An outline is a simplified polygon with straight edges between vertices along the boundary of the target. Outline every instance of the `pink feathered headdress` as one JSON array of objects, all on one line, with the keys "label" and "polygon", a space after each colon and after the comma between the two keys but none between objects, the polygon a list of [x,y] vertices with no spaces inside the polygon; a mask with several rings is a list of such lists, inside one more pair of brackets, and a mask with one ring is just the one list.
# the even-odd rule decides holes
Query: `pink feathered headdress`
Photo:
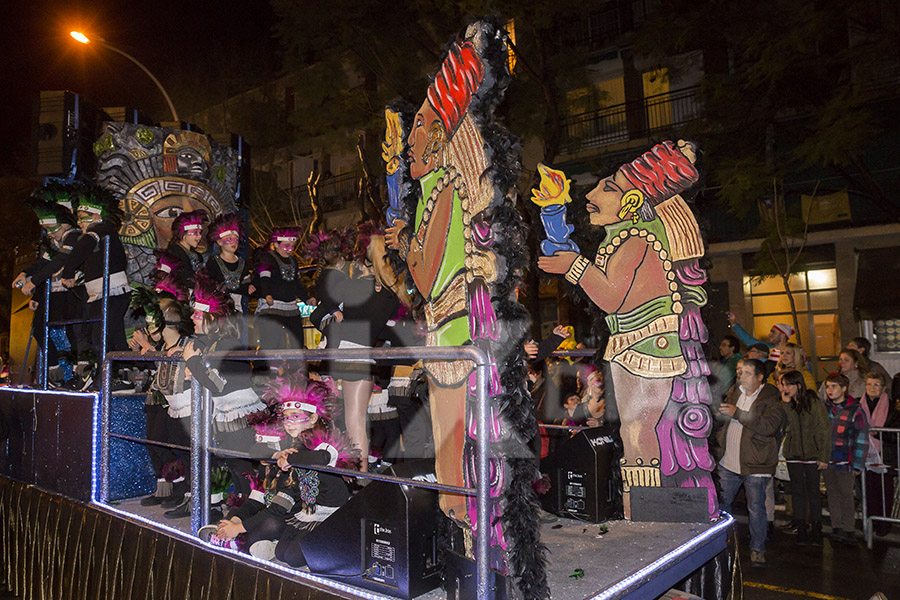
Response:
[{"label": "pink feathered headdress", "polygon": [[333,238],[333,232],[318,231],[311,234],[307,235],[300,249],[300,256],[307,262],[315,262],[319,256],[319,251],[322,244]]},{"label": "pink feathered headdress", "polygon": [[334,388],[323,382],[309,380],[306,376],[300,373],[295,373],[275,378],[267,387],[261,398],[268,404],[277,406],[279,413],[286,409],[294,409],[317,414],[319,418],[331,422],[338,412],[338,408],[335,399],[336,394]]},{"label": "pink feathered headdress", "polygon": [[243,220],[235,213],[226,213],[217,217],[209,226],[207,236],[208,243],[213,244],[217,242],[223,237],[230,235],[237,236],[239,239],[243,237]]},{"label": "pink feathered headdress", "polygon": [[351,468],[356,467],[359,459],[359,451],[353,448],[349,440],[341,433],[335,430],[314,429],[304,434],[302,440],[302,445],[311,450],[324,450],[328,452],[331,458],[328,465],[343,468]]},{"label": "pink feathered headdress", "polygon": [[169,297],[179,301],[186,301],[188,298],[188,292],[174,274],[164,274],[158,279],[154,285],[153,290],[162,297]]},{"label": "pink feathered headdress", "polygon": [[273,229],[270,235],[270,242],[274,245],[283,242],[295,242],[299,241],[301,234],[301,229],[298,227],[281,227]]},{"label": "pink feathered headdress", "polygon": [[192,305],[193,310],[208,313],[218,320],[230,316],[233,310],[229,303],[229,298],[219,287],[216,282],[201,273],[195,274],[195,284]]},{"label": "pink feathered headdress", "polygon": [[355,262],[362,262],[365,260],[367,252],[372,236],[379,235],[383,235],[383,229],[374,221],[370,220],[359,224],[357,230],[356,241],[353,248],[353,253],[352,257]]},{"label": "pink feathered headdress", "polygon": [[174,255],[165,250],[159,249],[154,251],[157,258],[155,269],[155,271],[163,276],[176,273],[181,268],[182,264],[180,260]]},{"label": "pink feathered headdress", "polygon": [[171,227],[172,233],[175,240],[181,240],[187,232],[202,232],[203,225],[208,221],[207,213],[201,209],[196,211],[184,212],[173,220]]}]

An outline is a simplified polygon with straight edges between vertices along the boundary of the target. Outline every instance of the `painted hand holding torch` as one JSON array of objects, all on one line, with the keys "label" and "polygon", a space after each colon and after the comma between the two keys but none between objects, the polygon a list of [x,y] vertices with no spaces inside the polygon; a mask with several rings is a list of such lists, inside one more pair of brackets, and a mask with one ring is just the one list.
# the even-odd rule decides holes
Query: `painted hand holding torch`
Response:
[{"label": "painted hand holding torch", "polygon": [[401,189],[400,167],[403,144],[403,132],[399,113],[387,108],[385,112],[386,125],[385,140],[382,144],[382,157],[386,164],[386,176],[389,204],[386,214],[386,221],[389,226],[394,224],[394,221],[402,217],[401,202]]},{"label": "painted hand holding torch", "polygon": [[566,222],[567,203],[571,202],[570,191],[571,181],[567,179],[562,171],[556,170],[539,163],[538,168],[541,177],[540,188],[533,190],[532,202],[541,208],[540,216],[547,238],[541,242],[541,251],[546,256],[550,256],[559,251],[580,252],[579,246],[568,238],[575,228]]}]

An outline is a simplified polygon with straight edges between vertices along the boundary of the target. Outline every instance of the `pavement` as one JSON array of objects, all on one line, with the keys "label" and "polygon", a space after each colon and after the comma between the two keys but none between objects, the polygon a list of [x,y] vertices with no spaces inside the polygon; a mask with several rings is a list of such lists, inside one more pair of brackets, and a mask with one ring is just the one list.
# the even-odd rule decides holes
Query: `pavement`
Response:
[{"label": "pavement", "polygon": [[892,533],[883,538],[875,537],[872,550],[866,547],[858,520],[856,546],[833,544],[828,537],[830,529],[826,510],[824,531],[825,539],[821,548],[797,546],[796,536],[777,531],[777,527],[787,522],[783,514],[776,512],[776,534],[766,542],[767,567],[762,569],[750,568],[749,532],[746,511],[736,508],[738,547],[744,582],[742,600],[788,600],[806,597],[822,600],[868,600],[879,590],[890,600],[900,600],[900,525],[894,525]]}]

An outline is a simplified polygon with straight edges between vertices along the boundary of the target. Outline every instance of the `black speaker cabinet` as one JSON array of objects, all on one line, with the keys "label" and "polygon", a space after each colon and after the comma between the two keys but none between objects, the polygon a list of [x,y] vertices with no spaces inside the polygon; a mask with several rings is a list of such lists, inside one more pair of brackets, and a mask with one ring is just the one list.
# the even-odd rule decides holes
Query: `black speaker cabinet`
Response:
[{"label": "black speaker cabinet", "polygon": [[93,152],[93,144],[97,137],[101,122],[106,115],[85,100],[83,96],[69,91],[41,91],[35,118],[34,127],[35,147],[35,175],[88,179],[95,173],[95,158]]},{"label": "black speaker cabinet", "polygon": [[541,461],[541,473],[549,476],[551,489],[541,497],[542,509],[560,516],[574,518],[595,523],[606,521],[613,515],[616,495],[615,482],[612,473],[615,450],[615,439],[611,428],[604,426],[581,431],[572,437],[560,443],[554,452]]},{"label": "black speaker cabinet", "polygon": [[[436,535],[440,513],[436,491],[376,481],[372,482],[302,540],[302,550],[311,572],[325,576],[336,576],[340,581],[407,600],[439,587],[441,578]],[[434,460],[421,460],[392,466],[385,473],[390,475],[434,481]]]}]

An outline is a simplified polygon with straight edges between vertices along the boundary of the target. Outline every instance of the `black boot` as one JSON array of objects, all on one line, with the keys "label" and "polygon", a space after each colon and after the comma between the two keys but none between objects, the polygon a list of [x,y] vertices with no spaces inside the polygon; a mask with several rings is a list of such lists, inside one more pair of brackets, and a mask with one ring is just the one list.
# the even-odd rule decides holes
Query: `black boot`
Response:
[{"label": "black boot", "polygon": [[185,494],[189,492],[190,488],[189,482],[185,479],[177,483],[173,484],[172,493],[161,502],[161,507],[169,509],[181,505],[184,500]]},{"label": "black boot", "polygon": [[807,546],[811,544],[806,520],[797,520],[797,536],[796,543],[801,546]]},{"label": "black boot", "polygon": [[821,521],[812,521],[810,524],[810,544],[815,547],[822,547],[823,543],[822,529],[822,525]]}]

